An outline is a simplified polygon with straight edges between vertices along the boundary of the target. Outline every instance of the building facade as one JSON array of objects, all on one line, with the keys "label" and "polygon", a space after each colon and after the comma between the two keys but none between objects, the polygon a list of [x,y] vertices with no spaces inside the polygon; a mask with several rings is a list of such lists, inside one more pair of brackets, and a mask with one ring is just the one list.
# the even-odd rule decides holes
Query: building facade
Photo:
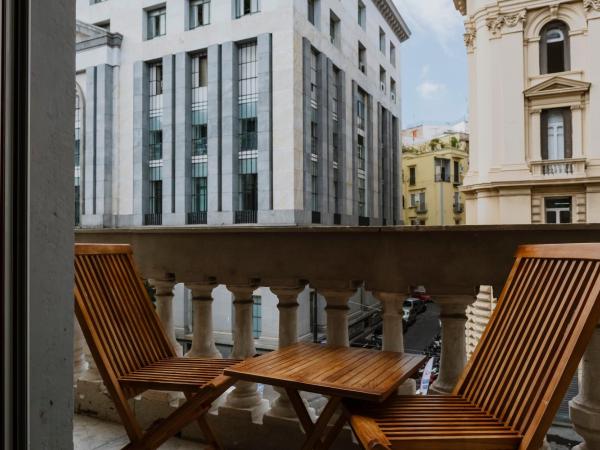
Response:
[{"label": "building facade", "polygon": [[[76,224],[84,228],[163,226],[290,225],[375,225],[401,223],[401,169],[400,44],[409,37],[409,31],[391,0],[161,0],[78,0],[75,147]],[[277,299],[269,289],[258,288],[254,297],[254,332],[258,348],[277,347]],[[307,289],[301,294],[299,338],[309,339],[325,330],[324,299]],[[221,285],[213,291],[216,343],[227,345],[232,343],[233,295]],[[178,284],[175,290],[174,319],[179,338],[184,338],[191,332],[192,302],[189,290]],[[360,334],[365,320],[370,321],[375,300],[360,290],[351,303],[350,328]]]},{"label": "building facade", "polygon": [[419,126],[402,131],[403,145],[402,151],[403,183],[403,201],[404,221],[405,225],[459,225],[465,223],[464,194],[459,191],[468,167],[469,145],[469,137],[467,133],[453,131],[453,129],[467,130],[465,122],[455,126],[443,128],[439,127]]},{"label": "building facade", "polygon": [[330,224],[392,224],[401,221],[399,172],[400,164],[400,45],[410,34],[391,0],[314,0],[150,1],[78,0],[77,5],[77,72],[79,157],[76,161],[79,221],[82,227],[104,227],[255,224],[270,225]]},{"label": "building facade", "polygon": [[600,127],[600,93],[595,86],[600,82],[600,62],[595,50],[600,41],[600,3],[596,0],[507,0],[455,0],[455,5],[466,18],[465,41],[469,59],[471,135],[470,166],[464,184],[468,224],[588,223],[600,221]]}]

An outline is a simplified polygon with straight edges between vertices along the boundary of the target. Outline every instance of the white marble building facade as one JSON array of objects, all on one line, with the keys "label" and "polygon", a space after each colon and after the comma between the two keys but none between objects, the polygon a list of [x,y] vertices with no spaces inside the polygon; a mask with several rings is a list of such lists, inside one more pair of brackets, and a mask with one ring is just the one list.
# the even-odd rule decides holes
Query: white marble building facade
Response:
[{"label": "white marble building facade", "polygon": [[600,222],[600,127],[600,92],[596,89],[600,79],[600,63],[596,49],[600,43],[600,3],[596,0],[454,0],[456,6],[465,17],[465,41],[468,53],[470,88],[471,146],[469,170],[464,182],[467,224],[589,223]]},{"label": "white marble building facade", "polygon": [[[400,223],[402,216],[400,131],[401,127],[400,46],[411,34],[391,0],[77,0],[76,150],[75,165],[76,223],[84,228],[175,226],[282,225],[375,225]],[[275,348],[277,343],[276,297],[267,289],[258,289],[260,329],[256,334],[258,348]],[[231,344],[232,294],[222,286],[213,291],[216,343]],[[308,289],[302,295],[298,336],[309,340],[316,326],[321,333],[325,325],[322,298],[320,312],[311,319]],[[192,310],[189,290],[177,287],[174,322],[180,337],[190,332]],[[356,301],[351,317],[359,320],[368,311]],[[359,292],[356,297],[371,304],[375,300]]]}]

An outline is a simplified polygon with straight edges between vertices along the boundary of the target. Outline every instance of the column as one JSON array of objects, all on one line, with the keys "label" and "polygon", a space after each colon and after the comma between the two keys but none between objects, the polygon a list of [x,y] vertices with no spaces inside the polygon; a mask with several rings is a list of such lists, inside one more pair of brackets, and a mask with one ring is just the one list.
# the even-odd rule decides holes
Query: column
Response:
[{"label": "column", "polygon": [[[396,293],[379,292],[375,294],[380,300],[383,306],[383,344],[382,351],[404,352],[403,331],[403,312],[402,308],[404,299],[404,295]],[[416,391],[416,384],[414,379],[408,379],[398,388],[398,394],[403,395],[414,395]]]},{"label": "column", "polygon": [[[234,309],[233,347],[230,358],[239,359],[244,359],[252,357],[256,354],[252,325],[252,319],[253,293],[256,287],[232,287],[228,289],[233,293],[234,299],[233,303]],[[243,381],[239,381],[228,395],[224,405],[219,408],[219,414],[240,416],[242,414],[253,421],[259,420],[270,405],[267,399],[263,399],[256,383]]]},{"label": "column", "polygon": [[175,213],[174,224],[184,224],[187,220],[187,213],[189,209],[191,185],[190,179],[191,173],[190,157],[191,147],[191,90],[191,71],[190,56],[186,51],[175,54],[175,72],[174,77],[175,81],[174,92],[174,127],[175,133],[174,140],[175,146],[173,154],[174,172],[174,209]]},{"label": "column", "polygon": [[571,107],[572,121],[572,158],[583,158],[583,143],[582,139],[583,135],[582,109],[581,105],[576,105]]},{"label": "column", "polygon": [[155,290],[156,306],[156,310],[169,340],[178,356],[182,356],[182,346],[176,341],[173,319],[173,289],[176,283],[174,279],[158,280],[151,279],[149,282]]},{"label": "column", "polygon": [[466,307],[474,301],[473,296],[458,295],[454,296],[440,296],[436,297],[436,303],[440,304],[441,310],[440,318],[442,330],[442,344],[440,366],[440,372],[438,378],[430,388],[432,394],[448,395],[452,392],[466,364],[466,345],[465,341]]},{"label": "column", "polygon": [[257,45],[258,97],[257,112],[258,128],[257,132],[258,146],[261,150],[258,154],[258,207],[259,211],[270,211],[273,207],[273,189],[272,152],[273,148],[272,141],[272,78],[272,37],[270,33],[264,33],[257,36]]},{"label": "column", "polygon": [[213,333],[213,322],[212,307],[213,301],[212,292],[215,286],[206,284],[193,283],[186,286],[192,290],[193,324],[193,336],[191,350],[184,356],[199,358],[222,358],[221,354],[215,345]]},{"label": "column", "polygon": [[163,99],[161,123],[162,129],[162,153],[163,165],[161,173],[162,177],[162,216],[163,224],[168,226],[185,224],[184,218],[175,216],[175,170],[176,164],[175,125],[175,59],[174,55],[167,55],[162,58],[163,70]]},{"label": "column", "polygon": [[327,305],[325,309],[327,316],[327,344],[333,346],[342,346],[349,347],[348,313],[349,309],[348,304],[349,299],[355,291],[346,290],[323,289],[318,291],[325,297]]},{"label": "column", "polygon": [[86,361],[85,350],[86,345],[82,330],[81,329],[77,320],[75,318],[74,323],[74,352],[73,369],[74,385],[76,385],[77,381],[83,374],[86,370],[88,366]]},{"label": "column", "polygon": [[600,448],[600,383],[598,383],[598,375],[600,372],[600,327],[596,327],[594,333],[582,360],[579,371],[579,393],[570,403],[570,415],[575,431],[584,438],[584,442],[573,449],[576,450],[594,450]]},{"label": "column", "polygon": [[148,165],[147,161],[148,129],[148,111],[149,105],[148,94],[148,79],[149,75],[147,66],[144,61],[136,61],[133,67],[133,151],[133,213],[132,224],[138,226],[143,225],[144,213],[144,202],[148,197],[148,188],[147,177]]},{"label": "column", "polygon": [[[293,344],[297,342],[298,332],[298,308],[299,306],[297,298],[302,289],[296,288],[271,288],[271,291],[278,297],[279,301],[277,306],[279,313],[279,348],[285,347]],[[297,422],[297,416],[284,389],[275,386],[274,389],[279,395],[273,402],[270,409],[266,414],[264,420],[270,420],[267,418],[273,418],[291,420]]]},{"label": "column", "polygon": [[530,120],[531,128],[529,132],[529,140],[530,144],[529,155],[531,161],[537,162],[542,160],[541,148],[541,109],[535,109],[530,111]]}]

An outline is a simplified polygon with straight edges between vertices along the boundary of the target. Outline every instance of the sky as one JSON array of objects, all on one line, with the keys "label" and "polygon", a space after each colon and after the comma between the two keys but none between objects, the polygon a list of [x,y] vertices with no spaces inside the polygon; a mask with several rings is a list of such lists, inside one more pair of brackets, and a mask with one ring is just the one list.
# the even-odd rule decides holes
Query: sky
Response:
[{"label": "sky", "polygon": [[412,32],[410,39],[401,45],[401,60],[403,128],[424,123],[450,123],[464,120],[468,113],[468,78],[466,54],[463,38],[464,28],[462,16],[455,8],[452,0],[394,0],[399,10]]}]

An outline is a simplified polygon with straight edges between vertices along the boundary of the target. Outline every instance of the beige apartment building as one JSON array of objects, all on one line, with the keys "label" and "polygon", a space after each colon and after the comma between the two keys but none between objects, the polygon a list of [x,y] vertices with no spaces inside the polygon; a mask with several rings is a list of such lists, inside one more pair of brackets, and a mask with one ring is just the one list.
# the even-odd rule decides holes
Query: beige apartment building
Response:
[{"label": "beige apartment building", "polygon": [[454,0],[456,7],[465,17],[465,41],[469,60],[471,153],[469,170],[465,177],[463,189],[466,199],[466,220],[468,224],[586,223],[600,222],[600,101],[600,59],[597,52],[600,44],[600,0]]},{"label": "beige apartment building", "polygon": [[459,129],[466,130],[464,122],[462,126],[454,126],[443,131],[442,127],[421,126],[403,130],[403,156],[402,160],[403,178],[403,216],[405,225],[457,225],[465,223],[464,195],[459,190],[468,167],[469,135],[463,131],[453,131]]}]

